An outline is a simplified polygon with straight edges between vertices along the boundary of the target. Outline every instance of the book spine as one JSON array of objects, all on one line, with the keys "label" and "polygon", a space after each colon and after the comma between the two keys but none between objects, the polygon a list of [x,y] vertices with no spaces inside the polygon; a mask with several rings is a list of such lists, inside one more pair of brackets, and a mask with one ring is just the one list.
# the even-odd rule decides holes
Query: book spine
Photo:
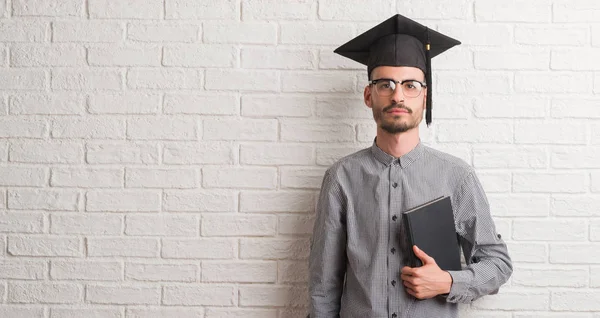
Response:
[{"label": "book spine", "polygon": [[410,267],[414,267],[421,266],[419,259],[418,259],[414,253],[413,249],[414,241],[413,233],[410,220],[409,221],[410,216],[406,214],[404,214],[405,218],[404,219],[404,224],[405,230],[407,234],[406,236],[408,240],[409,245],[408,247],[408,251]]}]

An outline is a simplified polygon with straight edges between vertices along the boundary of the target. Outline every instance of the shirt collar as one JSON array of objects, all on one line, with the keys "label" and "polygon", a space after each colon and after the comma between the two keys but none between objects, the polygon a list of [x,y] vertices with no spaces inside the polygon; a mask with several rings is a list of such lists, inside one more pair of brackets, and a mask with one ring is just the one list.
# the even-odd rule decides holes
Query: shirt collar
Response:
[{"label": "shirt collar", "polygon": [[419,159],[423,151],[424,146],[422,144],[420,140],[416,146],[409,152],[399,158],[397,158],[385,152],[376,145],[376,137],[371,148],[371,152],[376,159],[382,163],[387,166],[394,164],[398,164],[402,167],[408,167],[412,163]]}]

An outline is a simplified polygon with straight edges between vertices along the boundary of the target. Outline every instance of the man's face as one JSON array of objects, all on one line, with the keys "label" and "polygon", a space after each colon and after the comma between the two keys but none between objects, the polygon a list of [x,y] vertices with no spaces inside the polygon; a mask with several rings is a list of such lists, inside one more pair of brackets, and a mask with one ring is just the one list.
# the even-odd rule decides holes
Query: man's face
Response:
[{"label": "man's face", "polygon": [[[404,95],[402,87],[398,84],[393,93],[389,96],[381,96],[377,91],[374,85],[365,86],[364,97],[365,104],[372,109],[373,116],[378,126],[385,131],[392,134],[396,134],[408,131],[417,128],[422,120],[425,107],[426,95],[425,87],[417,97],[409,97]],[[415,80],[425,83],[424,74],[420,69],[413,67],[406,67],[378,66],[371,73],[371,80],[386,78],[401,82],[405,80]]]}]

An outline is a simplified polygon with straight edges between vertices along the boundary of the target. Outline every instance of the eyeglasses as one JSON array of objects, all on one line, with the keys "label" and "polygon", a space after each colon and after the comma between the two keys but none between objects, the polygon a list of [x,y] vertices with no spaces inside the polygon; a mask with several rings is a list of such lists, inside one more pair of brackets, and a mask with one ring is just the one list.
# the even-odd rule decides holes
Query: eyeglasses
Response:
[{"label": "eyeglasses", "polygon": [[400,84],[404,96],[413,98],[419,96],[424,87],[426,89],[426,84],[416,80],[410,80],[396,81],[392,79],[383,78],[379,79],[376,79],[369,82],[369,85],[374,85],[377,94],[383,97],[391,96],[394,92],[396,88],[396,84]]}]

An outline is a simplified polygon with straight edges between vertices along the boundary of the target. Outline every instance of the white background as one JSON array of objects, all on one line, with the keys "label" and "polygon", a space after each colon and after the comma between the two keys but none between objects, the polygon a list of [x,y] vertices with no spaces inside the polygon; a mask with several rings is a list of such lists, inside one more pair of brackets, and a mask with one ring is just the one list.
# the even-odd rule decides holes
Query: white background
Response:
[{"label": "white background", "polygon": [[376,127],[361,98],[367,75],[364,67],[332,53],[333,49],[398,12],[464,42],[434,60],[433,127],[422,127],[422,141],[429,145],[462,158],[475,167],[487,193],[496,225],[509,247],[516,271],[500,293],[460,307],[464,317],[600,317],[600,1],[548,0],[495,1],[485,0],[392,1],[332,0],[0,0],[0,317],[204,317],[289,318],[305,316],[307,301],[307,259],[316,198],[324,170],[340,157],[371,145]]}]

